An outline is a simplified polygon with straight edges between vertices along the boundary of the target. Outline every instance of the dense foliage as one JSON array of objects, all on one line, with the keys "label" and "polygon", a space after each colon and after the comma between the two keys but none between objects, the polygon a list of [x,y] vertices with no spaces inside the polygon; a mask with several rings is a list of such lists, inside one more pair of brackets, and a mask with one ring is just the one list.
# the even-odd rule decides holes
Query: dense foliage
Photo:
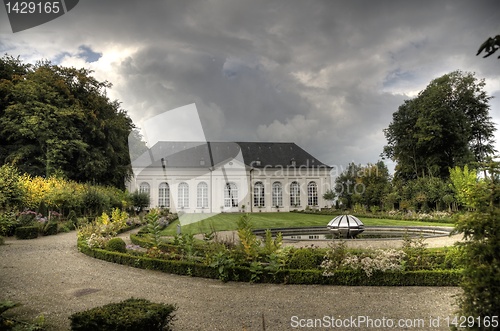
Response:
[{"label": "dense foliage", "polygon": [[106,89],[112,86],[107,82],[100,82],[91,76],[91,71],[84,69],[66,68],[46,62],[40,62],[35,65],[24,64],[18,59],[5,55],[0,61],[0,138],[2,145],[0,152],[0,165],[7,164],[15,165],[22,172],[30,175],[47,177],[57,174],[79,182],[89,182],[123,188],[125,180],[131,173],[128,146],[128,137],[134,127],[131,120],[117,101],[110,101],[106,95]]},{"label": "dense foliage", "polygon": [[483,178],[478,178],[476,173],[468,170],[455,169],[452,177],[454,186],[462,193],[458,196],[471,211],[457,217],[456,230],[463,235],[466,240],[458,244],[463,262],[465,266],[464,273],[464,280],[462,284],[463,294],[460,300],[460,315],[477,317],[476,324],[470,329],[479,330],[492,330],[497,328],[477,324],[486,318],[497,316],[500,309],[500,263],[500,163],[491,162],[487,164],[483,164],[482,168],[486,171],[487,177]]},{"label": "dense foliage", "polygon": [[494,152],[493,143],[494,125],[489,114],[490,107],[488,103],[491,98],[484,90],[485,84],[484,80],[479,80],[471,73],[456,71],[433,80],[416,98],[405,101],[393,115],[393,119],[389,126],[384,131],[388,143],[384,148],[383,155],[397,162],[395,177],[406,181],[426,176],[433,176],[445,179],[449,177],[449,168],[483,161]]},{"label": "dense foliage", "polygon": [[119,330],[140,331],[162,331],[171,330],[174,314],[177,308],[175,305],[167,304],[154,303],[144,299],[131,298],[118,303],[113,303],[76,313],[70,316],[71,324],[71,330],[76,331],[92,331],[96,330],[109,331]]}]

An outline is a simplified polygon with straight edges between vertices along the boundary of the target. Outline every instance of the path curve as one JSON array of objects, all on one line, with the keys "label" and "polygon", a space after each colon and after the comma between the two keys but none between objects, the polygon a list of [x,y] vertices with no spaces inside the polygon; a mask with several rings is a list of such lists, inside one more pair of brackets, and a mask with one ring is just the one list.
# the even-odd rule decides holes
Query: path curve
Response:
[{"label": "path curve", "polygon": [[[267,330],[295,330],[290,323],[304,319],[322,319],[326,316],[341,318],[364,316],[374,319],[422,319],[426,325],[418,329],[428,329],[429,317],[441,317],[441,326],[432,330],[448,330],[442,319],[451,315],[456,308],[453,304],[455,295],[461,292],[457,287],[350,287],[338,286],[255,284],[229,282],[225,283],[215,280],[173,275],[119,265],[91,258],[78,252],[76,248],[76,232],[54,235],[33,240],[19,240],[8,238],[5,245],[0,247],[0,298],[22,303],[22,307],[13,309],[12,313],[19,317],[31,319],[40,314],[44,315],[50,330],[69,330],[69,317],[72,313],[112,302],[116,302],[132,297],[141,297],[155,302],[176,303],[179,307],[174,330],[262,330],[263,319]],[[355,330],[373,330],[365,327],[359,327]]]}]

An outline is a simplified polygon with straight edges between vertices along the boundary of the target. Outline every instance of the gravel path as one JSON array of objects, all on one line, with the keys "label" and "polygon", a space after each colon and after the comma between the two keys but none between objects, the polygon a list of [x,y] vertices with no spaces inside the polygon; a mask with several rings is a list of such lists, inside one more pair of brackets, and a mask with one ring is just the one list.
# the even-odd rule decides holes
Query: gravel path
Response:
[{"label": "gravel path", "polygon": [[[179,307],[174,330],[263,330],[263,320],[266,330],[295,330],[294,326],[308,321],[299,319],[320,319],[325,323],[326,317],[343,318],[369,317],[372,323],[383,323],[383,318],[391,319],[396,323],[401,319],[408,319],[405,323],[425,323],[419,327],[411,328],[394,327],[397,329],[430,330],[429,317],[440,317],[440,327],[432,330],[448,330],[443,318],[453,315],[455,296],[461,289],[452,287],[355,287],[284,285],[236,283],[225,283],[215,280],[186,277],[133,268],[106,262],[88,257],[78,252],[76,248],[76,232],[31,240],[6,239],[6,245],[0,247],[0,298],[22,303],[22,307],[13,309],[12,314],[19,318],[31,319],[40,314],[44,315],[50,330],[69,330],[68,316],[75,312],[112,302],[120,301],[135,296],[157,302],[176,303]],[[358,324],[356,330],[373,330],[365,324]]]}]

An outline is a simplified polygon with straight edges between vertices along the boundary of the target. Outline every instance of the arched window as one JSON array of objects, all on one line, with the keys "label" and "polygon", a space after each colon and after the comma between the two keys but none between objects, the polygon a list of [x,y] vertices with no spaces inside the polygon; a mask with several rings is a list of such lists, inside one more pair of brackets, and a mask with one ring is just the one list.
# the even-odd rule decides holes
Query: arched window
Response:
[{"label": "arched window", "polygon": [[308,205],[311,206],[317,206],[318,204],[318,196],[317,185],[315,182],[311,181],[308,185]]},{"label": "arched window", "polygon": [[158,195],[158,203],[159,207],[165,208],[169,208],[170,206],[170,201],[169,196],[170,198],[170,192],[168,183],[164,182],[163,182],[159,184]]},{"label": "arched window", "polygon": [[139,193],[145,193],[150,194],[150,187],[149,183],[145,182],[142,182],[139,187]]},{"label": "arched window", "polygon": [[187,183],[183,182],[181,182],[178,187],[178,208],[189,208],[189,187]]},{"label": "arched window", "polygon": [[300,206],[300,186],[298,182],[295,181],[290,184],[290,205],[293,206]]},{"label": "arched window", "polygon": [[224,207],[237,207],[238,205],[238,189],[235,183],[228,183],[225,185],[224,192]]},{"label": "arched window", "polygon": [[256,182],[254,186],[254,206],[259,207],[264,207],[265,205],[265,203],[264,186],[262,182]]},{"label": "arched window", "polygon": [[282,184],[279,182],[274,182],[272,186],[272,206],[275,207],[280,207],[283,205],[283,201]]},{"label": "arched window", "polygon": [[208,187],[207,183],[203,182],[200,182],[197,186],[197,208],[208,208]]}]

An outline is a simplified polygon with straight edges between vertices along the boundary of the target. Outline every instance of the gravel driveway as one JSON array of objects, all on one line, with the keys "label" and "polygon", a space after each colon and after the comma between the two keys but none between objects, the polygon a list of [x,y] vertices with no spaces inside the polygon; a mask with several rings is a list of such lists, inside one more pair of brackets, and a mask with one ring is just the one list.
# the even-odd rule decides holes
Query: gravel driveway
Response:
[{"label": "gravel driveway", "polygon": [[366,323],[399,323],[399,319],[406,319],[402,323],[415,328],[394,327],[397,329],[430,330],[429,317],[440,318],[439,327],[431,329],[449,330],[443,319],[454,314],[454,295],[460,293],[460,289],[452,287],[360,287],[285,285],[237,283],[173,275],[114,264],[91,258],[79,253],[76,248],[76,232],[31,240],[6,239],[6,245],[0,247],[0,298],[22,303],[22,307],[11,310],[19,318],[31,319],[42,313],[45,317],[50,330],[69,330],[69,316],[75,312],[132,297],[145,298],[155,302],[175,303],[179,306],[174,330],[263,330],[263,323],[266,330],[295,330],[294,326],[304,325],[315,322],[309,319],[320,319],[324,330],[333,318],[351,319],[355,322],[369,321],[350,326],[352,330],[373,330]]}]

